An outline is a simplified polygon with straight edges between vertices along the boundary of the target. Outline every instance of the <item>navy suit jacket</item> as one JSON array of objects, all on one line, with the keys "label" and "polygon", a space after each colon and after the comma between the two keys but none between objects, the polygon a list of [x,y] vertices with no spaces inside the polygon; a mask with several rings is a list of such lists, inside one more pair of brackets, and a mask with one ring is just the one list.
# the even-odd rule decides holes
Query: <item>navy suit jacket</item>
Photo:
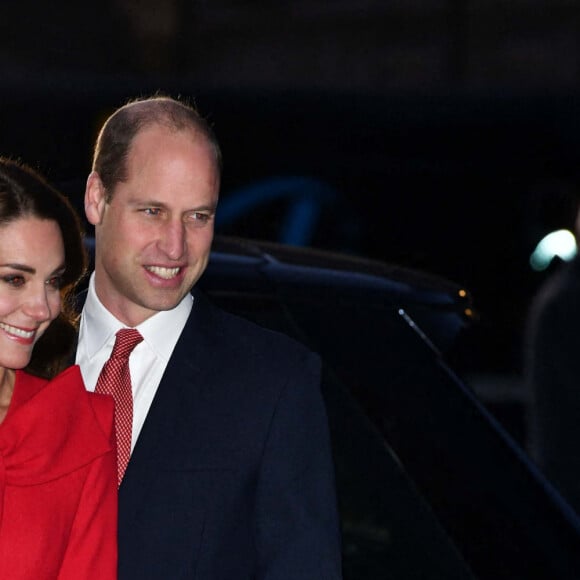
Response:
[{"label": "navy suit jacket", "polygon": [[318,356],[284,335],[272,332],[216,308],[202,294],[195,292],[195,304],[163,377],[139,437],[119,491],[119,580],[171,580],[188,579],[227,580],[264,579],[320,580],[341,578],[339,527],[327,420],[320,392],[320,361]]}]

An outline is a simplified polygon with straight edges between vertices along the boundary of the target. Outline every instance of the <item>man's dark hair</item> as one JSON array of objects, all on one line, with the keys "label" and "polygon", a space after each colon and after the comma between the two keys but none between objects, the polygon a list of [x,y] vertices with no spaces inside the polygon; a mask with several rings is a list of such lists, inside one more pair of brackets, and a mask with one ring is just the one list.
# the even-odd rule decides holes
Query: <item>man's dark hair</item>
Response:
[{"label": "man's dark hair", "polygon": [[148,98],[133,100],[116,110],[104,123],[99,133],[94,150],[92,169],[98,174],[106,192],[106,201],[110,202],[115,186],[127,179],[127,160],[131,145],[139,132],[151,126],[159,125],[175,131],[191,130],[200,134],[206,139],[214,151],[217,171],[220,172],[222,162],[221,151],[216,137],[208,122],[191,105],[167,96],[154,96]]}]

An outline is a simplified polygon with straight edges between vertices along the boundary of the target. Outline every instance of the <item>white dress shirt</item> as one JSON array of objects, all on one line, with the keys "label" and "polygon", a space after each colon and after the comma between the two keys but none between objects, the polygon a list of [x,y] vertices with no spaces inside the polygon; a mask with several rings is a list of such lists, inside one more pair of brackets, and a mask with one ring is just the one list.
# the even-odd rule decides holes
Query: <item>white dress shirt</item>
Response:
[{"label": "white dress shirt", "polygon": [[[187,294],[185,298],[172,310],[158,312],[136,327],[144,339],[131,353],[129,361],[134,403],[131,450],[132,452],[166,367],[176,344],[190,314],[193,304],[192,294]],[[94,392],[102,367],[110,356],[114,345],[116,332],[125,326],[119,321],[102,305],[95,292],[93,272],[90,279],[88,292],[81,317],[76,362],[80,367],[86,389]]]}]

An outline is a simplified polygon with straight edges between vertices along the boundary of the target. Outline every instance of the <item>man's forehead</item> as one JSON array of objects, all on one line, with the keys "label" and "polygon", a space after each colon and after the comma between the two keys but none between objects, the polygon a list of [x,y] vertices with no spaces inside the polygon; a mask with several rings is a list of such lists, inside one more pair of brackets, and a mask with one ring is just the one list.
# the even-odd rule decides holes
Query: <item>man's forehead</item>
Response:
[{"label": "man's forehead", "polygon": [[147,135],[154,135],[159,139],[180,137],[178,138],[186,138],[194,142],[209,145],[209,137],[199,128],[192,124],[181,124],[178,126],[170,122],[154,121],[143,126],[135,135],[133,139],[133,143],[139,140],[145,139]]},{"label": "man's forehead", "polygon": [[214,148],[208,137],[201,131],[192,127],[176,128],[157,123],[142,128],[134,137],[128,151],[128,164],[133,160],[140,161],[144,158],[154,158],[159,155],[163,155],[166,146],[173,145],[193,146],[192,158],[197,158],[201,155],[206,155],[212,158],[214,162],[215,170],[218,170],[218,166]]}]

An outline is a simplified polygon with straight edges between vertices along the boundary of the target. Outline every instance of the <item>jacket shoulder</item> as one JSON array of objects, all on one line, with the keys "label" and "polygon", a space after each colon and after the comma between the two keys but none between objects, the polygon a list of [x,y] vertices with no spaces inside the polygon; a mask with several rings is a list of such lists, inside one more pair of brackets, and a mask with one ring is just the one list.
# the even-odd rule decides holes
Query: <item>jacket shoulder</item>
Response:
[{"label": "jacket shoulder", "polygon": [[276,359],[282,358],[301,359],[308,358],[319,359],[318,355],[301,342],[281,332],[267,328],[237,314],[232,313],[216,305],[204,294],[196,291],[192,323],[200,325],[200,330],[222,347],[226,346],[231,349],[244,351],[246,357],[251,355],[272,357]]}]

